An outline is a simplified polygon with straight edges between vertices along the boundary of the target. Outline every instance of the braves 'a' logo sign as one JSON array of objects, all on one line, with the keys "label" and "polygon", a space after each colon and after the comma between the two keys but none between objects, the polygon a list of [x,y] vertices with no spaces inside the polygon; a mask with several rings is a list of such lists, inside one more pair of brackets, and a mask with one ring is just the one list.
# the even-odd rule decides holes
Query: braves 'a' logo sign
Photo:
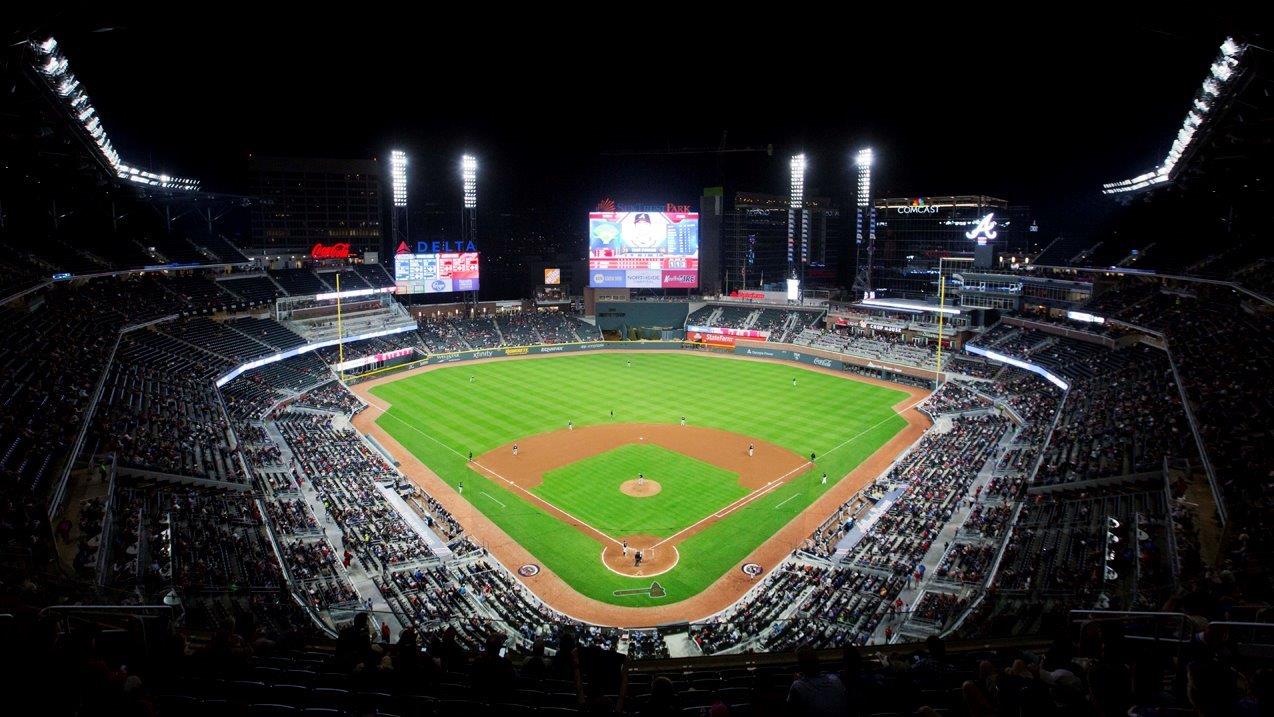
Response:
[{"label": "braves 'a' logo sign", "polygon": [[985,245],[987,241],[995,239],[999,233],[995,230],[999,223],[994,220],[994,213],[989,213],[980,220],[973,230],[966,232],[966,237],[971,240],[976,239],[979,245]]}]

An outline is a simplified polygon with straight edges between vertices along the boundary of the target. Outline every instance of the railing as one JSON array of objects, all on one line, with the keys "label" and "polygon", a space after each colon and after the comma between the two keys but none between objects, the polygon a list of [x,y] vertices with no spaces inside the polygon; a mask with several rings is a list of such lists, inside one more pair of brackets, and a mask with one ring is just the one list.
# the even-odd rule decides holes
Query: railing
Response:
[{"label": "railing", "polygon": [[1214,500],[1218,519],[1223,530],[1228,522],[1228,513],[1225,506],[1222,492],[1214,469],[1209,457],[1183,381],[1170,345],[1165,340],[1165,349],[1181,399],[1184,412],[1187,417],[1209,484],[1210,490]]},{"label": "railing", "polygon": [[105,382],[114,361],[123,333],[119,331],[99,377],[91,400],[86,409],[72,449],[68,454],[60,477],[50,497],[47,507],[47,514],[51,523],[61,509],[66,493],[69,478],[84,443],[96,409],[104,390]]},{"label": "railing", "polygon": [[107,564],[109,552],[109,547],[112,543],[114,530],[114,515],[117,499],[117,475],[116,471],[117,457],[112,453],[107,496],[104,506],[103,515],[102,530],[99,541],[97,567],[97,584],[100,589],[106,587],[107,577]]},{"label": "railing", "polygon": [[1194,633],[1194,623],[1190,617],[1184,613],[1171,612],[1119,611],[1088,609],[1070,610],[1072,625],[1080,626],[1091,622],[1121,625],[1124,639],[1176,645],[1184,645],[1190,642]]}]

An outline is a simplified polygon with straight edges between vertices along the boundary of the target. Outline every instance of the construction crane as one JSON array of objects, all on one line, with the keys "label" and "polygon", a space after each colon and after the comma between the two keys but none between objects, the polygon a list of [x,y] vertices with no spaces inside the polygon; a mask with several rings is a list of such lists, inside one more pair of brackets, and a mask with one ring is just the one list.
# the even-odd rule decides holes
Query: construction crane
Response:
[{"label": "construction crane", "polygon": [[669,148],[662,150],[635,150],[631,149],[611,150],[605,150],[601,151],[601,156],[655,156],[678,155],[713,154],[757,153],[763,153],[773,157],[774,144],[768,144],[762,147],[728,148],[727,143],[728,131],[723,131],[720,144],[714,148],[699,148],[693,147]]}]

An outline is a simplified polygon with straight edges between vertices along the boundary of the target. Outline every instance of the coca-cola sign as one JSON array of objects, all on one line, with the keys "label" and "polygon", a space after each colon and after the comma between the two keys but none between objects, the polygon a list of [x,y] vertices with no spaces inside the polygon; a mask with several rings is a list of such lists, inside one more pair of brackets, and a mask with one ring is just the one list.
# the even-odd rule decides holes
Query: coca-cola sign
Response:
[{"label": "coca-cola sign", "polygon": [[312,259],[344,259],[349,257],[351,244],[345,242],[326,245],[319,243],[314,244],[310,254]]}]

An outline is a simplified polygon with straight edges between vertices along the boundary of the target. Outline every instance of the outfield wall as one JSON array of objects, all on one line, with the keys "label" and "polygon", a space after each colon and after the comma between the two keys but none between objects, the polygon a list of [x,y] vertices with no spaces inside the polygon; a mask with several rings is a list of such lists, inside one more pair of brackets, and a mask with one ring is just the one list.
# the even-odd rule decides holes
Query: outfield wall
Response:
[{"label": "outfield wall", "polygon": [[384,374],[430,365],[439,365],[494,358],[575,353],[605,350],[677,350],[682,349],[731,353],[735,355],[794,362],[840,371],[854,371],[905,384],[933,381],[933,372],[915,367],[890,363],[798,345],[740,339],[733,346],[700,344],[682,341],[599,341],[473,350],[429,355],[425,358],[345,378],[349,386]]}]

